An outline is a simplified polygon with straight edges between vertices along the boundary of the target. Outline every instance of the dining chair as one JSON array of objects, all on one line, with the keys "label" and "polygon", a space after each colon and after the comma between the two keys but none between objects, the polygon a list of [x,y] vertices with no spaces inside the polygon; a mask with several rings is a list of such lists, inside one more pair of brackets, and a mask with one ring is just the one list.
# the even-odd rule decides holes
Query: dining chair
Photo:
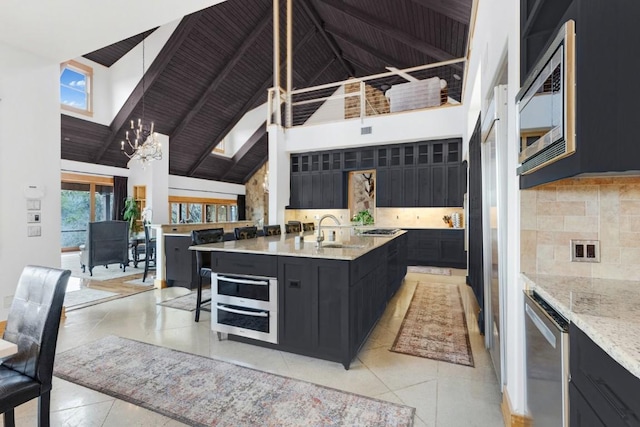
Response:
[{"label": "dining chair", "polygon": [[[199,319],[201,310],[206,311],[210,311],[210,309],[203,308],[202,306],[211,302],[211,297],[203,301],[202,298],[202,293],[203,277],[212,277],[211,258],[209,253],[204,254],[202,251],[195,251],[196,259],[196,267],[198,274],[198,280],[196,306],[195,318],[195,322],[199,322]],[[211,243],[224,242],[224,228],[212,228],[214,229],[193,230],[191,234],[192,242],[193,245],[198,245]]]},{"label": "dining chair", "polygon": [[235,227],[234,232],[236,240],[240,240],[256,238],[257,236],[257,227],[253,226],[249,226],[245,227]]},{"label": "dining chair", "polygon": [[279,224],[275,224],[277,225],[266,225],[263,227],[264,235],[267,236],[277,235],[281,235],[281,228]]},{"label": "dining chair", "polygon": [[[150,227],[147,225],[144,226],[145,240],[145,249],[144,247],[145,255],[145,260],[144,258],[145,265],[144,270],[143,277],[142,281],[145,282],[147,275],[150,270],[155,270],[156,266],[156,239],[150,237]],[[153,264],[153,266],[150,265]]]},{"label": "dining chair", "polygon": [[38,405],[38,426],[49,426],[50,398],[54,360],[61,314],[67,285],[71,271],[37,266],[26,266],[21,274],[9,312],[3,339],[17,345],[18,349],[17,353],[4,359],[0,367],[0,412],[4,414],[4,426],[9,427],[15,426],[14,408],[35,398],[39,398]]}]

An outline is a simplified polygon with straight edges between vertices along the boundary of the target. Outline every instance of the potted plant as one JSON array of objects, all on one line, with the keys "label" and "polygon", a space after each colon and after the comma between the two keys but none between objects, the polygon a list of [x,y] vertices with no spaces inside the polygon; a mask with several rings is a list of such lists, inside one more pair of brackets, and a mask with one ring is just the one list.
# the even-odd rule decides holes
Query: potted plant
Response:
[{"label": "potted plant", "polygon": [[367,210],[361,210],[350,220],[354,223],[361,225],[371,225],[374,223],[374,219],[371,213]]},{"label": "potted plant", "polygon": [[125,200],[125,205],[123,213],[123,219],[129,222],[130,235],[135,235],[140,229],[139,225],[137,221],[140,219],[141,215],[139,207],[136,201],[132,197],[128,197]]}]

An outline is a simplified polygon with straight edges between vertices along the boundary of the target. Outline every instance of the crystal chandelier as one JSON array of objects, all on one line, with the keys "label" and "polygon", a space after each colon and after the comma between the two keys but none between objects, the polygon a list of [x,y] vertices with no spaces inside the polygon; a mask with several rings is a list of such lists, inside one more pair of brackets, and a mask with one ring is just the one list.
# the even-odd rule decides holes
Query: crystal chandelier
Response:
[{"label": "crystal chandelier", "polygon": [[[154,132],[154,124],[152,121],[148,127],[144,122],[145,112],[145,65],[144,61],[145,57],[145,47],[143,38],[142,45],[143,56],[142,61],[142,118],[138,118],[137,126],[134,125],[134,119],[130,123],[131,131],[126,131],[125,137],[128,147],[125,147],[125,140],[121,141],[121,151],[130,159],[139,160],[144,168],[150,161],[162,159],[162,154],[161,143],[157,141],[157,133]],[[129,148],[132,151],[128,152]]]}]

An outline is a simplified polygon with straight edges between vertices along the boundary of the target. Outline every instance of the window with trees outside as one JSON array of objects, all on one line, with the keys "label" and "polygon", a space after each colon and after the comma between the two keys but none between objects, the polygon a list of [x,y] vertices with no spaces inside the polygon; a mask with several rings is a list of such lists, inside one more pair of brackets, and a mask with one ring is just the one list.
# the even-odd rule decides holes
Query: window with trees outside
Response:
[{"label": "window with trees outside", "polygon": [[69,61],[61,64],[60,79],[60,96],[61,108],[67,110],[90,116],[93,116],[92,95],[93,68],[75,61]]},{"label": "window with trees outside", "polygon": [[61,180],[61,250],[77,250],[80,244],[85,244],[88,222],[111,220],[113,211],[113,177],[92,176],[67,173],[63,173]]},{"label": "window with trees outside", "polygon": [[209,223],[233,221],[237,221],[238,217],[237,200],[216,199],[196,198],[173,196],[169,196],[169,202],[170,216],[172,224],[188,223]]}]

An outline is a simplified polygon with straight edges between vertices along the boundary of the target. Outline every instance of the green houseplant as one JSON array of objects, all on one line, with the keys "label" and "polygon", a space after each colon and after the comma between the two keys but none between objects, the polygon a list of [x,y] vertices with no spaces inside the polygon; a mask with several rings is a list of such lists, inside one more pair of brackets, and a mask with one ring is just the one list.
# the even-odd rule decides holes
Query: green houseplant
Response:
[{"label": "green houseplant", "polygon": [[131,197],[127,197],[125,200],[125,205],[123,213],[123,219],[129,222],[129,226],[130,234],[132,235],[138,232],[140,228],[138,222],[141,216],[140,210],[137,202]]},{"label": "green houseplant", "polygon": [[374,219],[371,213],[367,210],[363,210],[357,213],[351,220],[352,222],[363,225],[370,225],[374,223]]}]

